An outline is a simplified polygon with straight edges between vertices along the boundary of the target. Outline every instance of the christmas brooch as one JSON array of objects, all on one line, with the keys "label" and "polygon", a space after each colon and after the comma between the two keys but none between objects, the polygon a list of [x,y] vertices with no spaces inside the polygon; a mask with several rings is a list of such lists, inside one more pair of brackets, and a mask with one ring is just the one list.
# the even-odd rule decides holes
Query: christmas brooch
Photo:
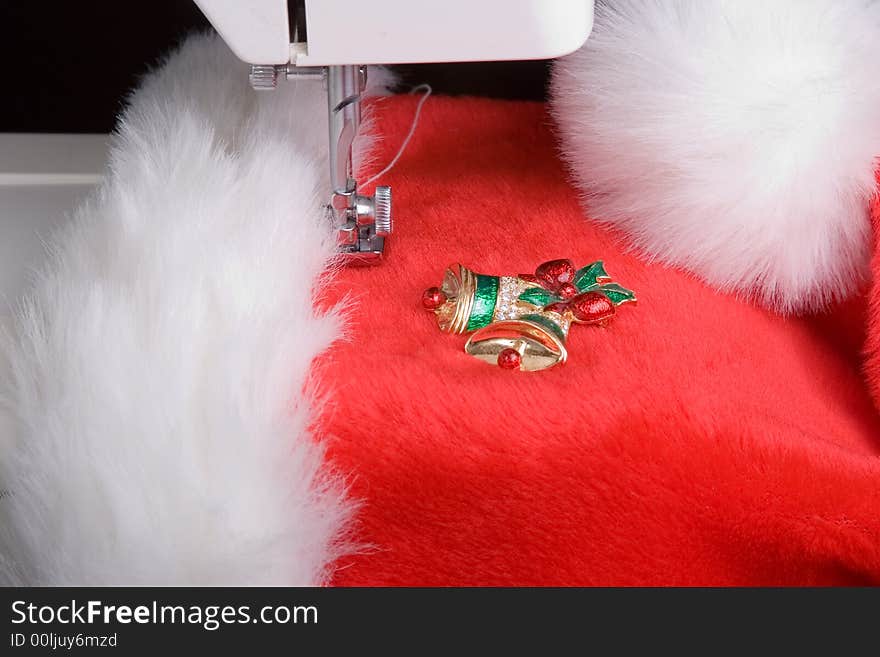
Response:
[{"label": "christmas brooch", "polygon": [[613,317],[618,305],[636,301],[635,293],[612,281],[599,260],[577,270],[569,259],[546,261],[534,273],[515,276],[494,276],[478,274],[459,264],[450,266],[446,271],[441,286],[428,288],[422,295],[422,307],[435,313],[441,331],[455,334],[471,333],[465,347],[465,352],[479,359],[509,370],[538,371],[566,362],[567,354],[565,344],[572,323],[605,327]]}]

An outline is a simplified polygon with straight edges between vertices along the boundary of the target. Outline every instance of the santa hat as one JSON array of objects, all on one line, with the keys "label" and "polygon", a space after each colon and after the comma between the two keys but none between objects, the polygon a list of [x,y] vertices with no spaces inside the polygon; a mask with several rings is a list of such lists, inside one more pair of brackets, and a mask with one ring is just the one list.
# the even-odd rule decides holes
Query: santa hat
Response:
[{"label": "santa hat", "polygon": [[[335,269],[332,231],[320,209],[326,187],[321,84],[302,80],[268,95],[250,95],[242,67],[216,38],[193,38],[135,93],[115,135],[108,180],[54,241],[50,259],[3,346],[0,566],[4,581],[37,584],[277,584],[866,583],[880,580],[879,418],[868,389],[880,387],[880,301],[865,295],[875,154],[880,152],[880,90],[869,65],[880,60],[876,5],[859,2],[694,2],[600,5],[594,35],[583,50],[557,65],[553,87],[554,135],[541,104],[433,97],[405,154],[389,174],[399,219],[388,260],[377,269]],[[640,299],[609,328],[572,327],[567,365],[539,373],[506,372],[472,358],[419,307],[419,295],[455,259],[480,272],[516,273],[561,255],[583,262],[598,259]],[[418,100],[403,95],[375,102],[370,109],[377,133],[367,174],[391,160],[409,127]],[[573,180],[587,195],[579,205],[557,155],[553,136],[560,137]],[[863,377],[862,343],[867,325],[869,354]]]}]

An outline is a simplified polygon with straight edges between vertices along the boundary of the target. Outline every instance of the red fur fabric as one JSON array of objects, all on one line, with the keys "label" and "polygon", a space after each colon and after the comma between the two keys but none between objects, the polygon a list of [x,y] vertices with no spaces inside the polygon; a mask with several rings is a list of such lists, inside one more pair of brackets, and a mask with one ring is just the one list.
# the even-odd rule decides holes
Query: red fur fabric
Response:
[{"label": "red fur fabric", "polygon": [[[867,335],[865,372],[868,384],[876,404],[880,409],[880,193],[878,193],[871,208],[872,222],[874,229],[874,238],[875,242],[871,266],[872,278],[874,282],[869,296],[868,331]],[[878,171],[877,180],[880,189],[880,171]]]},{"label": "red fur fabric", "polygon": [[[817,319],[786,319],[715,292],[684,273],[649,264],[628,253],[615,235],[587,221],[555,152],[554,137],[543,105],[468,99],[431,98],[412,143],[386,181],[394,186],[397,225],[388,260],[379,268],[343,270],[330,296],[352,295],[360,302],[353,315],[350,340],[322,359],[317,375],[333,400],[322,422],[336,467],[351,475],[352,495],[363,500],[357,537],[373,547],[338,564],[337,585],[616,585],[879,584],[880,575],[880,421],[860,373],[865,305],[857,301]],[[567,365],[534,374],[501,371],[463,354],[464,337],[441,334],[433,316],[419,308],[422,289],[439,283],[445,266],[458,261],[479,272],[504,275],[532,270],[543,261],[566,256],[580,265],[602,258],[614,279],[638,292],[638,306],[622,306],[609,328],[572,327]],[[415,111],[414,97],[381,100],[376,117],[382,138],[378,162],[388,161],[401,143]]]}]

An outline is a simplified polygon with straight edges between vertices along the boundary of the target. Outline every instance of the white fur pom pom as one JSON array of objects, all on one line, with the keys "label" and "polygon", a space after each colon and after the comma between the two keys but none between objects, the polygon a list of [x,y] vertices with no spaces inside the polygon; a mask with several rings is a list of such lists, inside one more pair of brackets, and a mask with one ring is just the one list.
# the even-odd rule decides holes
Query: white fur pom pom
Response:
[{"label": "white fur pom pom", "polygon": [[663,262],[688,268],[722,290],[735,291],[784,312],[815,310],[856,290],[865,277],[869,252],[868,200],[875,192],[874,171],[880,151],[880,2],[861,0],[619,0],[599,4],[594,32],[583,49],[555,64],[552,86],[552,108],[563,138],[562,149],[594,218],[622,228],[640,251]]}]

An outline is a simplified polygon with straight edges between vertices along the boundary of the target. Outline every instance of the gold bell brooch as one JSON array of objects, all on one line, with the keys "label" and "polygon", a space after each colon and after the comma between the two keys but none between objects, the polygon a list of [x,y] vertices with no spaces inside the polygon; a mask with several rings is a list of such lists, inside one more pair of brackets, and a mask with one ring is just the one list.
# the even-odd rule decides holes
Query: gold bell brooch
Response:
[{"label": "gold bell brooch", "polygon": [[566,341],[572,323],[606,326],[616,313],[617,305],[637,301],[634,293],[614,282],[605,270],[601,260],[576,270],[570,259],[560,259],[542,263],[534,273],[515,276],[493,276],[475,273],[459,263],[447,268],[441,286],[428,288],[422,295],[422,307],[435,313],[441,331],[455,334],[471,333],[464,350],[476,358],[509,370],[536,371],[549,368],[567,360]]}]

